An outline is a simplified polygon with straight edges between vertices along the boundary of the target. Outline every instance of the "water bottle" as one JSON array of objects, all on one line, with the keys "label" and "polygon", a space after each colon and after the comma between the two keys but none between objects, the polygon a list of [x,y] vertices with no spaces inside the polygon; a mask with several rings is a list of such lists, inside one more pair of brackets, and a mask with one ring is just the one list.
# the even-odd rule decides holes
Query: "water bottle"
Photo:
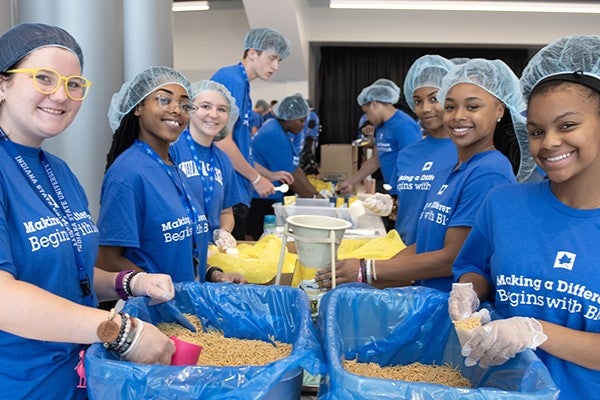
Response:
[{"label": "water bottle", "polygon": [[270,234],[276,234],[276,219],[275,215],[265,215],[264,219],[263,228],[263,234],[260,236],[263,237]]}]

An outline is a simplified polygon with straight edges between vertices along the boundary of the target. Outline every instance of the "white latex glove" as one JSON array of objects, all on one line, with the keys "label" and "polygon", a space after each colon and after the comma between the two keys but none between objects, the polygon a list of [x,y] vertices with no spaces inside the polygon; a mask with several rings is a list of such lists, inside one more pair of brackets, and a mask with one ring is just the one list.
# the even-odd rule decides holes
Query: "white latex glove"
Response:
[{"label": "white latex glove", "polygon": [[366,198],[363,202],[364,207],[371,211],[373,213],[380,216],[389,216],[392,210],[393,206],[393,198],[389,195],[380,193],[376,193]]},{"label": "white latex glove", "polygon": [[175,295],[173,283],[171,277],[165,274],[152,274],[141,272],[135,275],[134,275],[130,284],[132,294],[135,296],[145,296],[150,297],[154,304],[168,301],[172,299]]},{"label": "white latex glove", "polygon": [[331,197],[333,197],[333,193],[329,190],[327,189],[323,189],[319,191],[319,193],[323,198],[327,199]]},{"label": "white latex glove", "polygon": [[483,368],[493,365],[498,365],[502,364],[519,353],[527,349],[535,349],[548,339],[543,332],[541,324],[536,319],[525,317],[513,317],[511,318],[493,321],[474,330],[469,339],[462,348],[462,355],[466,357],[465,365],[472,366],[478,363]]},{"label": "white latex glove", "polygon": [[448,309],[450,317],[454,322],[468,318],[476,311],[480,304],[477,294],[475,292],[471,283],[453,283],[448,302]]},{"label": "white latex glove", "polygon": [[170,365],[172,355],[175,351],[175,347],[173,341],[154,326],[149,323],[142,323],[142,321],[136,318],[136,329],[139,330],[134,339],[130,348],[123,356],[124,359],[132,362],[148,364],[157,364]]},{"label": "white latex glove", "polygon": [[233,248],[237,246],[237,242],[235,238],[228,231],[224,229],[216,229],[213,233],[213,240],[215,244],[219,249],[221,251],[225,251],[230,248]]}]

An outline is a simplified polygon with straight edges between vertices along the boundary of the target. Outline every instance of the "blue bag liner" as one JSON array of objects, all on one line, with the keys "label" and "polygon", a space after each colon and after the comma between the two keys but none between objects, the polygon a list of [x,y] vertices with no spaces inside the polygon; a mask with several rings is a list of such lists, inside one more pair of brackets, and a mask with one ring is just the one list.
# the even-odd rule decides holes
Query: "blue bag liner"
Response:
[{"label": "blue bag liner", "polygon": [[[448,314],[448,293],[424,287],[410,287],[379,290],[363,285],[351,284],[340,286],[326,294],[321,300],[319,320],[319,329],[328,366],[328,376],[321,381],[318,398],[322,400],[391,399],[429,400],[474,399],[558,399],[558,391],[545,366],[530,349],[501,365],[485,369],[465,366],[458,339]],[[449,364],[460,369],[461,374],[472,381],[474,388],[456,388],[427,383],[414,383],[397,380],[371,378],[350,373],[344,369],[342,363],[344,359],[362,362],[375,362],[382,366],[395,365],[405,365],[415,362],[440,365]],[[491,315],[498,314],[491,310]]]},{"label": "blue bag liner", "polygon": [[225,336],[246,339],[259,339],[270,342],[272,338],[278,341],[292,344],[292,353],[287,357],[264,366],[220,367],[202,366],[171,366],[138,364],[119,360],[115,352],[107,351],[100,342],[93,345],[86,351],[85,363],[89,400],[160,399],[265,399],[272,396],[271,390],[275,391],[277,398],[285,398],[279,395],[282,387],[277,387],[280,381],[292,381],[289,377],[300,374],[303,368],[312,374],[321,374],[327,372],[319,341],[312,323],[306,295],[298,289],[282,286],[243,285],[187,282],[175,284],[176,297],[168,303],[150,305],[148,298],[135,298],[126,302],[124,312],[154,324],[161,322],[177,322],[178,312],[194,314],[200,318],[204,327],[221,330]]}]

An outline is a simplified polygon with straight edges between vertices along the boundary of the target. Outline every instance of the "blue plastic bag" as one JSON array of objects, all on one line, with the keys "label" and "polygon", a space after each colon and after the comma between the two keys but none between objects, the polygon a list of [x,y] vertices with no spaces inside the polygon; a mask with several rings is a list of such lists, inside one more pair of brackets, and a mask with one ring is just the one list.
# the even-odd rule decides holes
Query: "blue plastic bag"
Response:
[{"label": "blue plastic bag", "polygon": [[85,366],[90,400],[159,399],[246,399],[283,398],[276,390],[281,390],[281,384],[297,376],[301,377],[302,368],[313,374],[325,373],[326,369],[319,342],[313,327],[306,296],[302,291],[291,287],[200,283],[189,282],[176,284],[176,298],[167,304],[149,305],[147,298],[135,298],[126,303],[124,311],[143,320],[155,324],[161,322],[175,322],[177,318],[176,310],[197,315],[205,328],[215,328],[220,330],[228,337],[269,340],[269,335],[281,342],[292,343],[292,352],[290,356],[264,366],[227,367],[146,365],[120,361],[114,353],[108,351],[100,344],[94,344],[86,351]]},{"label": "blue plastic bag", "polygon": [[[503,365],[483,369],[479,367],[466,367],[460,352],[460,345],[447,311],[448,293],[424,287],[410,287],[380,290],[362,285],[343,285],[326,294],[322,299],[319,318],[319,327],[323,340],[322,345],[327,359],[329,374],[322,382],[319,391],[319,400],[394,399],[429,400],[476,399],[557,399],[558,391],[546,368],[531,350],[521,353]],[[415,362],[440,365],[449,364],[459,368],[462,375],[471,380],[474,388],[455,388],[434,384],[371,378],[352,374],[344,369],[342,363],[344,359],[362,362],[375,362],[382,366],[393,365],[405,365]]]}]

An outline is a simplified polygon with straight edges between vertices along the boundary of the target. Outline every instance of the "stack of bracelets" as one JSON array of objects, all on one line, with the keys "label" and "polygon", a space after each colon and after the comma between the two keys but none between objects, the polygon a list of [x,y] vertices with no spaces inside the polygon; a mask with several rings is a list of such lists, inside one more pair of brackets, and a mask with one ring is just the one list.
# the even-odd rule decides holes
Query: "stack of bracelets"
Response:
[{"label": "stack of bracelets", "polygon": [[376,260],[372,259],[368,259],[360,258],[360,267],[358,273],[357,281],[363,283],[372,284],[372,282],[377,280],[376,264]]},{"label": "stack of bracelets", "polygon": [[[106,337],[100,333],[98,335],[101,339],[109,341],[104,342],[104,348],[115,351],[121,355],[127,355],[139,337],[143,329],[143,324],[141,320],[133,318],[128,313],[119,312],[118,314],[121,318],[121,323],[118,332],[114,340],[102,339]],[[108,319],[99,326],[98,330],[115,329],[112,327],[108,328],[111,323],[115,327],[119,326],[112,320],[116,315],[114,307],[110,312]]]},{"label": "stack of bracelets", "polygon": [[132,283],[134,276],[141,272],[140,271],[130,270],[120,271],[117,275],[115,282],[115,290],[121,299],[126,300],[134,296],[132,292]]}]

